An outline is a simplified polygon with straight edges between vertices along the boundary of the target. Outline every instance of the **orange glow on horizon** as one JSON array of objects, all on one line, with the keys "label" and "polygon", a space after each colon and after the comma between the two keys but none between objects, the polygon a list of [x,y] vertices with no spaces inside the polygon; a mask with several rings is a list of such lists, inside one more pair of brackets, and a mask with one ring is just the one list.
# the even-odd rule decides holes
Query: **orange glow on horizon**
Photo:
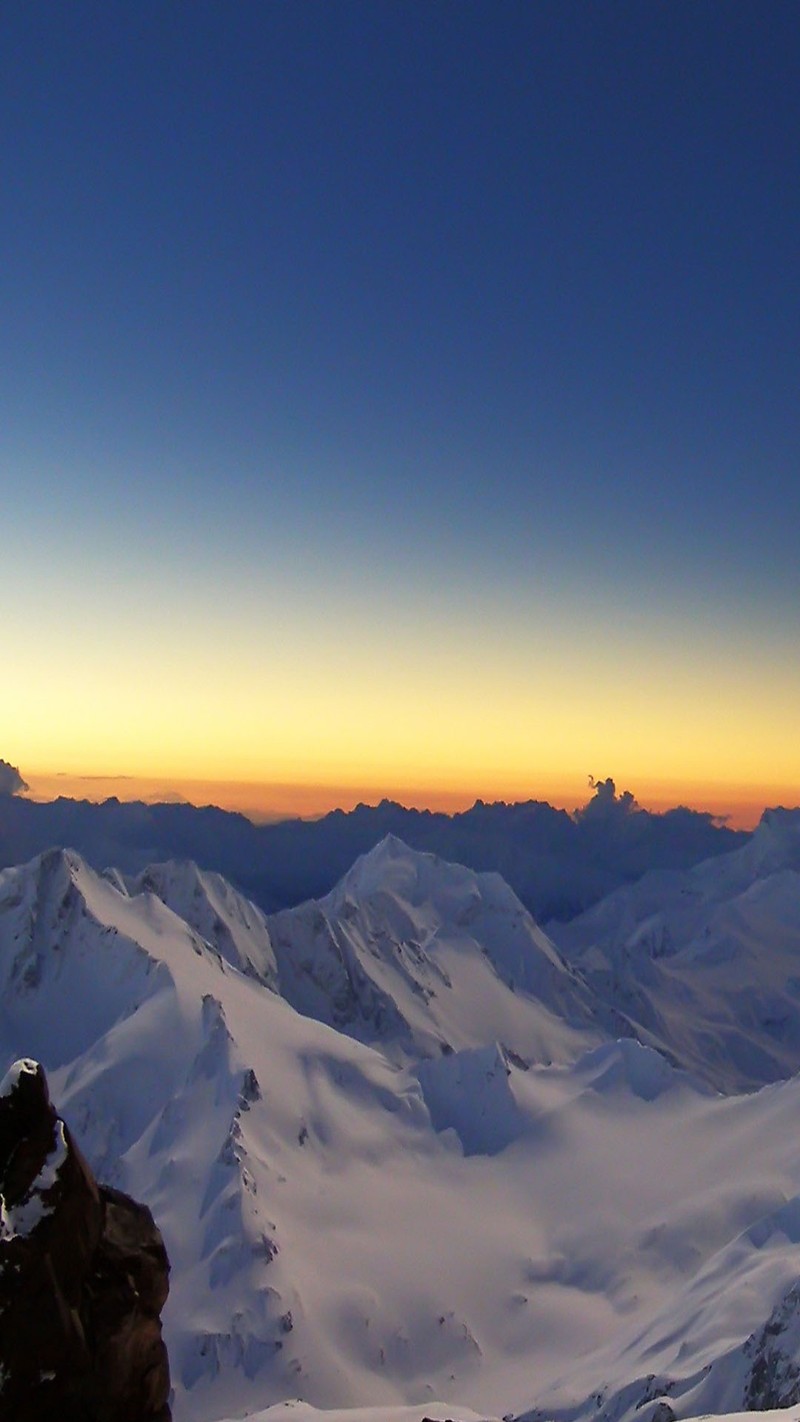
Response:
[{"label": "orange glow on horizon", "polygon": [[[409,807],[453,814],[470,808],[476,800],[516,802],[540,800],[572,812],[592,798],[587,777],[543,777],[534,784],[478,786],[462,789],[444,785],[422,787],[406,784],[385,786],[332,783],[269,782],[135,775],[87,775],[41,772],[25,775],[30,787],[27,797],[41,802],[62,796],[99,802],[114,797],[123,801],[186,802],[195,805],[214,805],[243,813],[256,822],[296,817],[316,818],[334,809],[351,810],[359,803],[374,805],[385,798]],[[638,783],[615,777],[618,794],[630,789],[641,807],[659,813],[679,805],[725,818],[732,827],[750,829],[756,825],[765,807],[780,804],[790,806],[800,803],[800,787],[768,785],[761,787],[710,782],[689,784],[657,780]]]}]

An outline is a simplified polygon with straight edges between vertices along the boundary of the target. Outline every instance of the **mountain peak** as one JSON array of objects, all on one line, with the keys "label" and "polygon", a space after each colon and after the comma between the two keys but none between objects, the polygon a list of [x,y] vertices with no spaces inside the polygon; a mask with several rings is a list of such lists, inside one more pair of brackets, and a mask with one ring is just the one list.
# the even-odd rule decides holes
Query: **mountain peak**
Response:
[{"label": "mountain peak", "polygon": [[388,834],[366,853],[360,856],[345,876],[326,898],[320,901],[326,909],[337,915],[347,906],[365,906],[373,899],[375,912],[386,913],[389,900],[393,900],[396,908],[414,915],[429,933],[449,925],[461,930],[486,917],[511,924],[526,923],[539,948],[552,961],[555,957],[552,946],[502,876],[495,872],[478,872],[429,852],[413,849],[395,834]]},{"label": "mountain peak", "polygon": [[414,887],[427,866],[440,863],[434,856],[412,849],[394,833],[388,833],[369,850],[359,857],[332,893],[337,897],[344,895],[360,899],[370,897],[380,891],[397,892],[413,895]]},{"label": "mountain peak", "polygon": [[33,863],[37,866],[40,874],[56,878],[59,874],[73,878],[87,867],[79,853],[73,849],[66,847],[52,847],[41,854]]},{"label": "mountain peak", "polygon": [[762,875],[786,868],[800,868],[800,808],[773,807],[765,810],[749,843],[740,851],[740,855]]},{"label": "mountain peak", "polygon": [[13,912],[23,900],[28,904],[34,920],[42,914],[45,905],[63,905],[65,910],[82,896],[87,882],[95,876],[75,850],[53,847],[38,855],[27,864],[13,867],[0,872],[0,912],[8,910]]},{"label": "mountain peak", "polygon": [[768,835],[773,840],[779,839],[785,843],[800,845],[800,807],[788,808],[779,806],[765,809],[754,834],[765,839]]}]

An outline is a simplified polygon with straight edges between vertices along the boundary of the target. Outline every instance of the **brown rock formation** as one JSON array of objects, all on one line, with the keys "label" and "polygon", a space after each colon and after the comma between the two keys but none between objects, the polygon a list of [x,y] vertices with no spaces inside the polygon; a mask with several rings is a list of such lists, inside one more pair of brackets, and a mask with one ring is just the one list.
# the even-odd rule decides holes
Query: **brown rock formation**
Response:
[{"label": "brown rock formation", "polygon": [[14,1065],[0,1086],[0,1422],[169,1422],[169,1367],[159,1317],[168,1292],[168,1262],[162,1239],[148,1210],[120,1192],[98,1184],[64,1124],[51,1105],[44,1072],[37,1063],[25,1060]]}]

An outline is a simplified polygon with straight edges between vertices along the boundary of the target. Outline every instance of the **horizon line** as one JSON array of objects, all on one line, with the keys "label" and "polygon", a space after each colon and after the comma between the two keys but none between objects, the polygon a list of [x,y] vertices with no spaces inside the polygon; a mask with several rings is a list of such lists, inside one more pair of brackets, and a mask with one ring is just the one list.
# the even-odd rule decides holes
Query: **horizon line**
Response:
[{"label": "horizon line", "polygon": [[[359,805],[374,807],[386,800],[407,809],[454,814],[470,809],[479,803],[520,804],[538,802],[572,813],[593,799],[592,778],[587,776],[578,789],[575,777],[539,777],[539,786],[521,786],[517,792],[506,786],[461,789],[445,787],[369,784],[251,780],[224,778],[59,772],[27,772],[27,791],[22,798],[41,804],[61,797],[98,803],[114,798],[126,803],[185,803],[201,809],[210,806],[243,814],[257,824],[290,819],[317,819],[337,809],[349,813]],[[618,796],[630,792],[639,808],[658,814],[680,807],[707,814],[733,828],[753,829],[766,808],[800,803],[800,792],[793,796],[791,787],[768,786],[754,787],[735,782],[698,784],[650,780],[641,792],[614,776]]]}]

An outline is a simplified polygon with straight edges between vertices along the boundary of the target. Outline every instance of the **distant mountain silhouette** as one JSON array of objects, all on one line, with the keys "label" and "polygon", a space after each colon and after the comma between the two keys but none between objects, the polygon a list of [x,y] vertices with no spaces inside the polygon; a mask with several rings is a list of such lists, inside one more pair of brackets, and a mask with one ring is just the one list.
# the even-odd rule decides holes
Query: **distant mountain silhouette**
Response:
[{"label": "distant mountain silhouette", "polygon": [[315,821],[292,820],[257,826],[242,815],[211,806],[200,808],[186,804],[123,802],[113,798],[99,804],[62,798],[41,804],[13,795],[0,795],[0,868],[26,861],[52,845],[71,846],[98,869],[113,865],[133,874],[162,859],[187,858],[228,878],[268,912],[326,894],[359,856],[391,833],[415,849],[431,852],[477,871],[498,870],[537,920],[569,919],[621,884],[638,879],[648,868],[682,869],[743,844],[749,836],[720,824],[709,814],[678,807],[659,815],[640,808],[628,791],[619,796],[611,779],[593,783],[594,793],[587,806],[573,815],[538,800],[512,804],[476,802],[471,809],[454,815],[409,809],[387,799],[374,807],[361,804],[349,812],[336,810]]}]

